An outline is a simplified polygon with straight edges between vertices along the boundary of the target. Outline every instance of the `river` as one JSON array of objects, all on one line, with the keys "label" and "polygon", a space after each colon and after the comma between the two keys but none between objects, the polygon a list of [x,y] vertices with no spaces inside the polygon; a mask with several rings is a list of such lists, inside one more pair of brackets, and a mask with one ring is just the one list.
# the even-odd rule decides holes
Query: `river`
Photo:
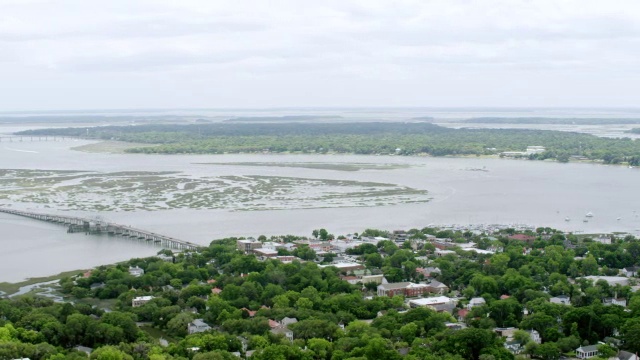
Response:
[{"label": "river", "polygon": [[[339,180],[395,184],[429,192],[430,202],[358,207],[334,207],[328,203],[318,203],[311,209],[295,208],[306,200],[304,191],[290,202],[292,210],[238,211],[237,207],[208,210],[178,209],[151,211],[67,211],[63,212],[91,217],[98,215],[109,220],[203,244],[222,237],[290,234],[309,235],[313,229],[323,227],[335,234],[358,232],[369,227],[393,230],[427,226],[431,224],[505,224],[520,223],[588,233],[622,231],[640,235],[640,190],[640,170],[625,167],[578,163],[565,164],[504,159],[334,155],[283,155],[261,154],[231,155],[154,155],[75,152],[72,148],[89,142],[68,139],[63,141],[0,143],[0,169],[78,170],[104,173],[128,171],[177,171],[192,178],[210,178],[224,176],[260,176]],[[64,227],[3,214],[0,218],[0,281],[17,281],[29,277],[50,275],[58,272],[95,266],[157,253],[157,248],[119,238],[67,234]],[[367,168],[357,171],[346,171],[293,167],[254,166],[261,163],[296,163],[381,164],[402,165],[382,170]],[[0,205],[46,212],[57,212],[55,205],[47,208],[45,204],[11,202],[0,199]],[[587,212],[595,214],[588,222],[582,222]],[[233,165],[205,165],[201,163],[237,163]]]}]

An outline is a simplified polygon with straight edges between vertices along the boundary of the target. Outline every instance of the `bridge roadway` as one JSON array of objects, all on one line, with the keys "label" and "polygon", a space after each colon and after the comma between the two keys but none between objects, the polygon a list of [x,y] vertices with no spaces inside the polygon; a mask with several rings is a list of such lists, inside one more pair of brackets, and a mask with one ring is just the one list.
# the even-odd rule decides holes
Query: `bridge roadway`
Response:
[{"label": "bridge roadway", "polygon": [[112,223],[100,220],[94,220],[78,217],[66,216],[47,214],[4,208],[0,208],[0,212],[45,221],[57,223],[71,227],[81,227],[88,232],[97,233],[104,233],[144,240],[172,248],[185,250],[194,250],[202,246],[196,244],[155,233],[115,223]]},{"label": "bridge roadway", "polygon": [[33,136],[29,135],[28,136],[24,135],[5,135],[0,137],[0,143],[5,142],[24,142],[57,141],[63,141],[72,138],[68,136],[37,135]]}]

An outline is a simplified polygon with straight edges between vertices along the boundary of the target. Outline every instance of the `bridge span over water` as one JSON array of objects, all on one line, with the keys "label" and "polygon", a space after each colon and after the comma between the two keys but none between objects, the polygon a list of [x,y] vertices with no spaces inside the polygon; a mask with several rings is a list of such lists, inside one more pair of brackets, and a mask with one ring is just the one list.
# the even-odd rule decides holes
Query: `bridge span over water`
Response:
[{"label": "bridge span over water", "polygon": [[96,234],[106,234],[131,238],[131,239],[144,240],[151,243],[171,248],[185,250],[194,250],[200,247],[200,245],[171,237],[132,227],[102,220],[84,218],[78,217],[48,214],[4,208],[0,208],[0,212],[64,225],[68,227],[68,232],[82,232]]}]

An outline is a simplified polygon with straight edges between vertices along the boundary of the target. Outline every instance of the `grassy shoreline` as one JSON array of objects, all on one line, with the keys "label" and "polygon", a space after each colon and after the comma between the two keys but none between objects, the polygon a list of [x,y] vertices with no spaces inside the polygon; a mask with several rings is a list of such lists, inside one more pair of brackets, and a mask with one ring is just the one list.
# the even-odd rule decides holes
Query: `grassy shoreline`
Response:
[{"label": "grassy shoreline", "polygon": [[21,287],[49,281],[62,279],[62,278],[79,274],[88,270],[73,270],[59,273],[59,274],[49,276],[29,278],[23,281],[13,283],[11,282],[0,282],[0,292],[4,292],[3,296],[9,296],[18,292]]}]

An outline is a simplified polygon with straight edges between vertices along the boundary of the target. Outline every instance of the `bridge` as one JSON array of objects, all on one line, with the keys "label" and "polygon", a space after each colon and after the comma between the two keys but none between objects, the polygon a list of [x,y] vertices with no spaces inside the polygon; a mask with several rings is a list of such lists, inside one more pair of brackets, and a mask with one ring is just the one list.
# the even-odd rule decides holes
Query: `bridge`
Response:
[{"label": "bridge", "polygon": [[166,247],[184,250],[194,250],[202,246],[193,243],[181,240],[128,226],[101,220],[95,220],[78,217],[47,214],[4,208],[0,208],[0,212],[64,225],[68,227],[68,232],[102,233],[112,235],[126,237],[133,239],[145,240],[146,242],[160,245]]},{"label": "bridge", "polygon": [[63,136],[57,135],[59,136],[45,135],[37,135],[33,136],[29,135],[5,135],[0,137],[0,142],[28,142],[51,141],[63,141],[72,138],[68,136]]}]

